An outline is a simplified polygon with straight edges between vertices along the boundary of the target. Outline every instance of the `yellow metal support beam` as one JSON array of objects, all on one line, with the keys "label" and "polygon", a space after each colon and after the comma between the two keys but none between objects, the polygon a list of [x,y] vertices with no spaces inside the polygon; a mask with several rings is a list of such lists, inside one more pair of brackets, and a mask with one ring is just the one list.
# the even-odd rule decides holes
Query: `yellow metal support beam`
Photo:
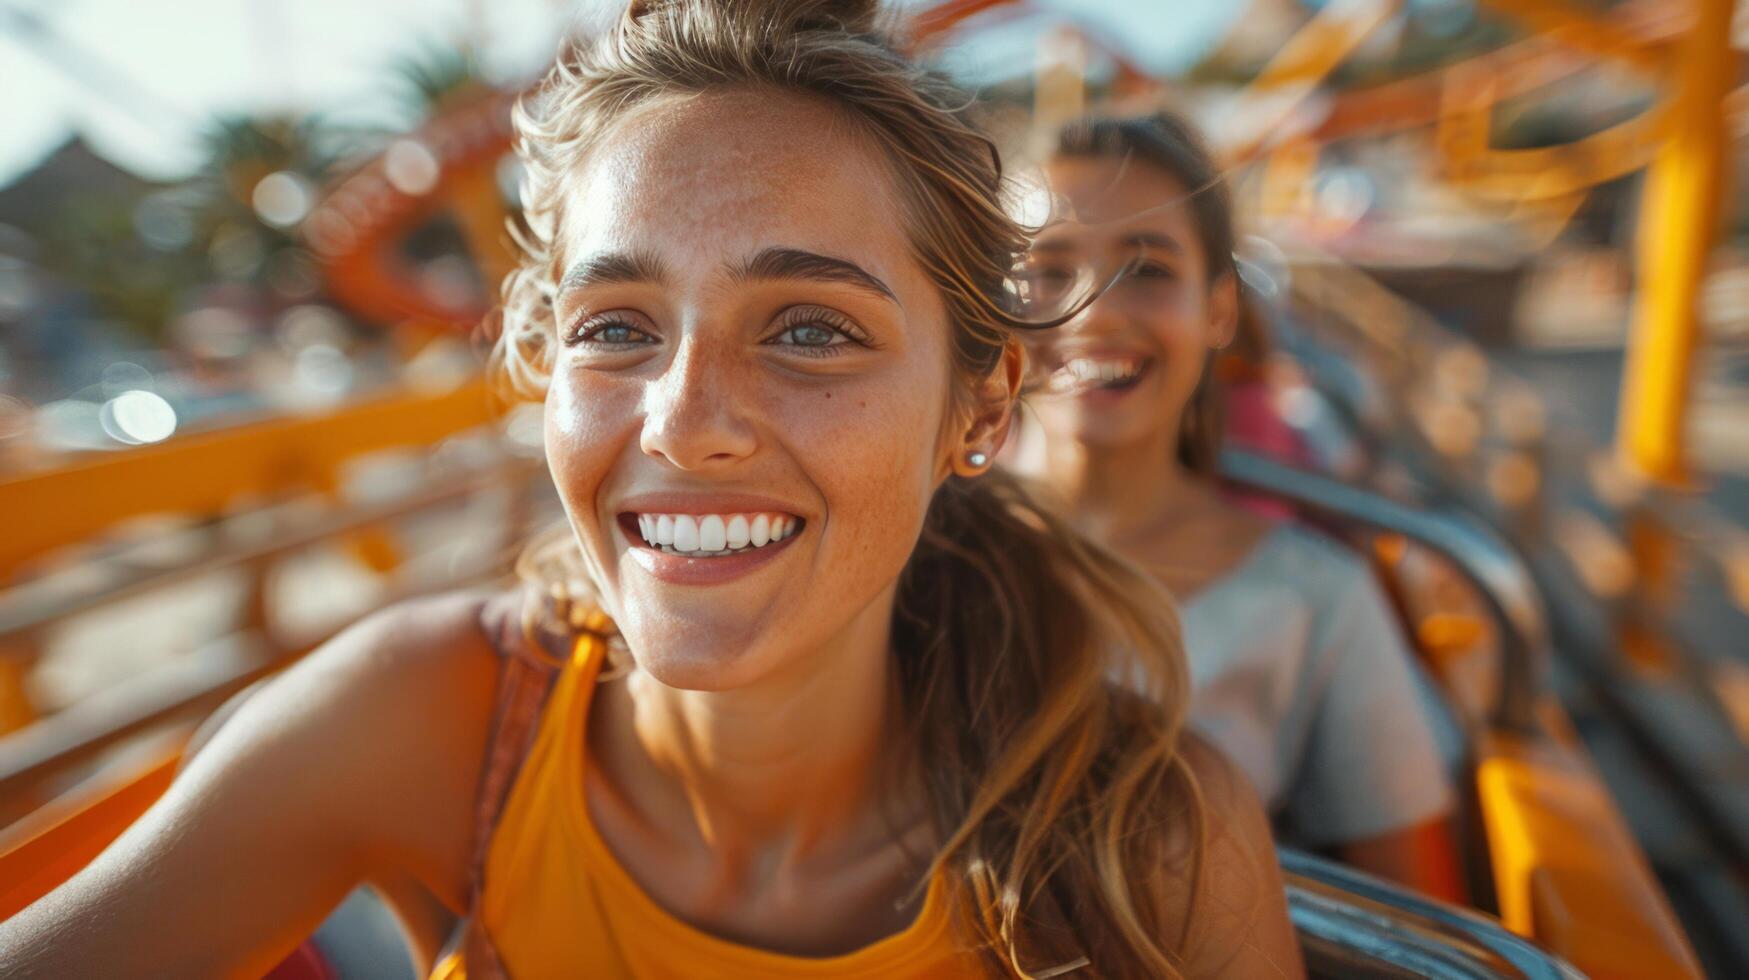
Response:
[{"label": "yellow metal support beam", "polygon": [[1661,66],[1661,58],[1655,38],[1633,30],[1611,19],[1602,12],[1563,0],[1484,0],[1484,5],[1523,24],[1531,33],[1548,38],[1558,43],[1614,61],[1625,63],[1644,71],[1657,71]]},{"label": "yellow metal support beam", "polygon": [[1639,287],[1636,293],[1617,429],[1617,451],[1625,465],[1653,480],[1677,486],[1685,481],[1684,432],[1691,363],[1697,340],[1700,293],[1721,210],[1727,135],[1724,101],[1732,84],[1731,26],[1734,0],[1695,0],[1696,16],[1677,46],[1667,136],[1647,175],[1637,239]]},{"label": "yellow metal support beam", "polygon": [[1435,137],[1444,179],[1467,192],[1485,198],[1514,202],[1568,197],[1645,167],[1667,142],[1671,112],[1666,104],[1655,105],[1629,119],[1579,140],[1555,146],[1524,149],[1495,149],[1490,144],[1493,107],[1501,100],[1498,77],[1451,69]]},{"label": "yellow metal support beam", "polygon": [[1638,980],[1649,977],[1700,980],[1704,975],[1653,872],[1559,707],[1548,701],[1538,705],[1539,734],[1529,738],[1487,731],[1470,747],[1476,756],[1475,788],[1502,924],[1565,958],[1595,980]]},{"label": "yellow metal support beam", "polygon": [[1252,92],[1267,92],[1298,85],[1312,86],[1319,84],[1395,12],[1396,4],[1387,0],[1340,0],[1326,5],[1281,46],[1277,53],[1261,70],[1249,87]]},{"label": "yellow metal support beam", "polygon": [[1260,183],[1259,210],[1262,216],[1270,220],[1303,216],[1313,189],[1320,156],[1320,145],[1308,140],[1295,140],[1272,150],[1264,161]]},{"label": "yellow metal support beam", "polygon": [[1327,4],[1287,40],[1242,94],[1241,105],[1246,101],[1268,105],[1267,111],[1243,133],[1228,136],[1229,143],[1221,147],[1223,157],[1230,164],[1245,163],[1268,148],[1280,135],[1280,128],[1319,85],[1397,11],[1394,0],[1337,0]]},{"label": "yellow metal support beam", "polygon": [[1053,138],[1058,129],[1086,114],[1086,84],[1087,53],[1085,39],[1074,30],[1065,27],[1048,32],[1039,39],[1035,53],[1036,60],[1033,123],[1035,131],[1045,138]]},{"label": "yellow metal support beam", "polygon": [[7,533],[0,536],[0,582],[5,582],[22,567],[57,548],[88,540],[131,518],[150,514],[217,515],[239,494],[275,495],[302,489],[330,491],[339,483],[341,467],[350,459],[385,448],[427,446],[496,417],[484,379],[474,379],[446,392],[396,391],[317,415],[289,417],[175,438],[165,443],[82,459],[61,468],[0,480],[0,512],[7,515]]}]

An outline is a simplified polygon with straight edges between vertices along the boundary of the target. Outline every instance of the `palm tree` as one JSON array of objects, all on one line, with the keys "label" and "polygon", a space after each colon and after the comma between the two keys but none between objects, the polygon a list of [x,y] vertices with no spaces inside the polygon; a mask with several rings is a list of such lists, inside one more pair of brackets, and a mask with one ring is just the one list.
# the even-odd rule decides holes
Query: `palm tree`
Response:
[{"label": "palm tree", "polygon": [[471,48],[439,46],[428,44],[395,62],[391,70],[399,97],[410,118],[418,122],[431,119],[457,106],[492,93],[495,88],[483,78],[476,55]]}]

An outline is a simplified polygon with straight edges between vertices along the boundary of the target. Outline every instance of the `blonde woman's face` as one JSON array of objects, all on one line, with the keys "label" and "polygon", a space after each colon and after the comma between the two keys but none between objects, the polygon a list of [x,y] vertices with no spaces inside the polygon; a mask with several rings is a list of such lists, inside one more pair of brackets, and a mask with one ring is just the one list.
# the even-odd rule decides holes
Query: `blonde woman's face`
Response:
[{"label": "blonde woman's face", "polygon": [[1212,349],[1230,341],[1235,321],[1233,287],[1230,280],[1212,285],[1195,218],[1182,183],[1160,168],[1140,161],[1100,158],[1054,158],[1046,169],[1049,186],[1073,205],[1079,222],[1043,232],[1033,249],[1039,266],[1095,267],[1099,281],[1126,264],[1132,269],[1071,323],[1040,338],[1035,353],[1043,369],[1063,374],[1053,382],[1076,381],[1069,396],[1041,395],[1035,402],[1042,425],[1054,435],[1107,447],[1133,446],[1177,429]]},{"label": "blonde woman's face", "polygon": [[650,106],[616,124],[570,184],[558,237],[557,353],[546,409],[546,448],[556,486],[603,597],[640,667],[671,687],[731,689],[798,665],[855,629],[885,633],[897,577],[914,547],[931,494],[948,471],[942,441],[950,380],[949,336],[943,301],[910,252],[896,192],[873,148],[840,117],[815,102],[771,92],[724,92]]}]

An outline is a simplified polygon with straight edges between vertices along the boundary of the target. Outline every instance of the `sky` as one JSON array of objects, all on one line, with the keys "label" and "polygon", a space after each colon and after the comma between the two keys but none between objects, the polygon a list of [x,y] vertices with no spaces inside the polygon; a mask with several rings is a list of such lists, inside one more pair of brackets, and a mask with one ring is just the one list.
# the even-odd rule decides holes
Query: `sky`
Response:
[{"label": "sky", "polygon": [[[394,124],[396,103],[385,81],[390,66],[425,47],[453,47],[466,37],[484,38],[479,47],[488,73],[503,81],[536,75],[571,26],[608,16],[624,6],[615,0],[0,0],[0,187],[27,170],[74,132],[83,136],[102,154],[143,176],[167,180],[189,174],[198,163],[198,136],[214,115],[278,110],[319,111],[338,122]],[[1222,36],[1244,5],[1225,0],[1032,0],[1042,16],[981,33],[979,42],[959,48],[953,63],[975,74],[1021,59],[1030,64],[1034,25],[1054,13],[1074,17],[1105,37],[1124,39],[1139,63],[1163,70],[1185,67]],[[50,28],[49,38],[31,34],[18,15],[37,18]]]}]

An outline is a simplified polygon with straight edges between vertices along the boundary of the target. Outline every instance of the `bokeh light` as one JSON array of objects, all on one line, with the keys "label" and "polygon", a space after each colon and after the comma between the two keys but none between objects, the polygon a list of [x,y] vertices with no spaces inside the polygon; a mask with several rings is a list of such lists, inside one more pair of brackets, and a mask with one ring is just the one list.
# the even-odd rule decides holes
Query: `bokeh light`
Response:
[{"label": "bokeh light", "polygon": [[268,175],[256,184],[251,197],[253,207],[262,220],[275,227],[288,228],[301,222],[309,212],[313,201],[313,191],[307,179],[293,172],[281,171]]},{"label": "bokeh light", "polygon": [[123,392],[103,404],[99,412],[99,420],[104,431],[117,441],[135,445],[159,442],[168,438],[176,431],[177,419],[174,409],[162,396],[150,391],[134,390]]}]

